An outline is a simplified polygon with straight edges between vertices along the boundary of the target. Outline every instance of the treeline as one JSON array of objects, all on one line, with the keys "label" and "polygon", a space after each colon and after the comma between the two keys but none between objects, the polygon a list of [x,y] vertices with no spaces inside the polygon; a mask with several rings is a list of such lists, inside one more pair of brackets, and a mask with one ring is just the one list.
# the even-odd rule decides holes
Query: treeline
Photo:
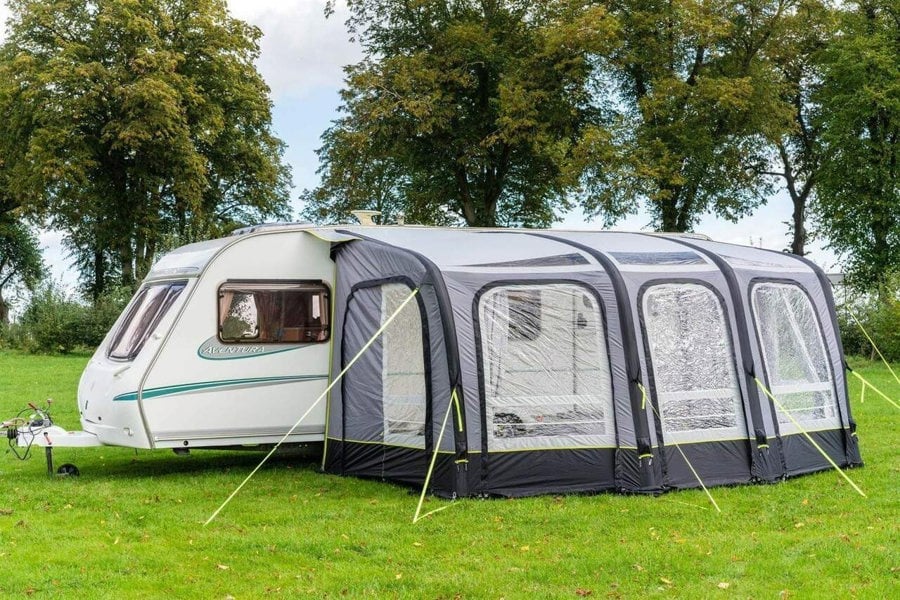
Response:
[{"label": "treeline", "polygon": [[304,192],[305,216],[322,223],[345,219],[351,209],[379,209],[390,223],[402,212],[408,221],[477,226],[549,226],[576,206],[608,226],[643,209],[660,231],[689,231],[705,213],[736,222],[783,189],[793,202],[783,213],[791,228],[790,251],[803,255],[811,235],[820,236],[843,258],[851,282],[864,288],[884,281],[900,264],[900,186],[898,180],[900,109],[900,17],[896,0],[869,0],[834,3],[821,0],[749,0],[736,2],[631,0],[423,0],[411,3],[388,0],[349,0],[349,29],[364,49],[364,60],[348,67],[340,118],[325,132],[320,152],[322,185]]},{"label": "treeline", "polygon": [[7,322],[10,297],[22,288],[31,289],[46,276],[33,230],[39,225],[60,231],[80,276],[80,290],[87,301],[94,303],[118,287],[134,288],[159,254],[178,245],[221,235],[245,223],[289,218],[290,171],[282,159],[284,144],[272,133],[269,89],[255,68],[262,31],[230,16],[225,0],[7,0],[10,13],[7,36],[0,50],[0,303],[0,322]]},{"label": "treeline", "polygon": [[[841,256],[851,287],[878,291],[879,307],[896,298],[896,274],[900,269],[900,11],[895,0],[748,0],[730,3],[699,0],[346,0],[348,34],[364,50],[361,62],[347,66],[339,116],[322,135],[318,188],[302,192],[303,217],[322,223],[346,220],[354,209],[380,209],[384,220],[446,225],[547,227],[577,208],[606,226],[644,210],[659,230],[690,231],[705,213],[737,222],[780,193],[792,199],[783,214],[792,235],[785,248],[800,255],[815,235]],[[9,298],[47,278],[34,234],[37,225],[61,231],[79,273],[82,295],[91,304],[119,289],[133,289],[160,253],[182,244],[223,234],[240,225],[290,217],[290,173],[283,161],[284,144],[272,132],[270,91],[255,68],[261,31],[229,16],[225,0],[9,0],[9,32],[0,52],[0,323],[8,320]]]},{"label": "treeline", "polygon": [[[52,283],[45,283],[30,296],[21,317],[12,323],[0,324],[0,349],[12,349],[36,353],[69,353],[74,351],[89,352],[100,344],[129,300],[131,288],[116,288],[106,292],[90,304],[74,299]],[[845,354],[877,360],[879,350],[890,362],[900,362],[900,301],[895,294],[886,296],[870,295],[848,299],[839,290],[837,294],[839,323]],[[900,285],[893,283],[888,286],[896,290]],[[877,351],[867,336],[877,343]]]},{"label": "treeline", "polygon": [[127,286],[108,290],[89,303],[73,298],[58,286],[51,283],[45,283],[38,287],[30,296],[20,317],[11,323],[0,323],[0,349],[13,349],[33,353],[65,354],[76,351],[90,352],[102,342],[131,297],[132,289]]}]

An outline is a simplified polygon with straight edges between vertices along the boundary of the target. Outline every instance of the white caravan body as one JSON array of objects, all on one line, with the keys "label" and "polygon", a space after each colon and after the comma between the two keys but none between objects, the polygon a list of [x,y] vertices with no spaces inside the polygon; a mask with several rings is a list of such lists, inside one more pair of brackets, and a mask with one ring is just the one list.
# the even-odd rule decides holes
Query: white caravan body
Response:
[{"label": "white caravan body", "polygon": [[[243,446],[278,443],[328,385],[331,344],[330,309],[335,270],[330,254],[331,243],[309,226],[258,226],[238,235],[184,246],[160,258],[93,356],[80,379],[77,403],[84,431],[97,436],[100,444],[142,448],[185,448]],[[320,402],[284,442],[295,443],[323,441],[326,403]],[[307,321],[298,324],[284,318],[284,298],[314,305],[300,307]],[[283,320],[267,333],[256,312],[276,312],[279,301]],[[229,310],[238,315],[237,333],[224,333],[234,322],[223,324]],[[316,328],[290,327],[284,325],[310,325],[314,313]]]}]

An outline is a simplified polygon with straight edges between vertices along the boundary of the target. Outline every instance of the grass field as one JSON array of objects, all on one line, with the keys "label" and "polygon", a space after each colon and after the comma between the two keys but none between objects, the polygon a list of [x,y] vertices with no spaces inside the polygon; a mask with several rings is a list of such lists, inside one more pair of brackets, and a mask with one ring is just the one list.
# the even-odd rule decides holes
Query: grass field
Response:
[{"label": "grass field", "polygon": [[[430,598],[547,598],[675,596],[701,598],[900,597],[898,420],[900,412],[871,392],[861,404],[855,379],[851,388],[865,467],[848,473],[869,497],[861,498],[833,471],[773,484],[711,489],[723,512],[715,513],[701,491],[686,491],[659,496],[555,496],[510,500],[463,500],[413,526],[411,522],[418,496],[412,491],[392,485],[319,474],[316,462],[281,457],[265,466],[210,526],[201,525],[261,459],[258,453],[196,452],[189,456],[111,448],[57,449],[56,462],[75,462],[83,472],[80,478],[47,478],[42,453],[23,463],[8,453],[0,455],[0,597],[71,598],[250,598],[315,596]],[[0,352],[0,418],[9,418],[27,403],[53,398],[57,423],[78,430],[74,391],[87,356],[42,357]],[[893,398],[900,398],[900,389],[884,366],[860,362],[860,372]],[[426,509],[447,503],[429,500]]]}]

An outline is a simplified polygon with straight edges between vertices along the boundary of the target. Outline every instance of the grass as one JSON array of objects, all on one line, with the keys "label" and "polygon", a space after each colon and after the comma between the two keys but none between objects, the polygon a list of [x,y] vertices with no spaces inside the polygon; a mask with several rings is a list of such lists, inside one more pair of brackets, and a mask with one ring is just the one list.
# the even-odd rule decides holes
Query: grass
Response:
[{"label": "grass", "polygon": [[[10,454],[0,455],[0,596],[48,598],[246,598],[316,596],[427,598],[550,598],[662,596],[742,598],[867,597],[895,597],[899,586],[897,410],[871,392],[861,405],[856,379],[850,384],[865,467],[848,473],[869,497],[863,500],[833,471],[776,484],[711,489],[724,513],[714,512],[701,491],[685,491],[659,496],[555,496],[510,500],[466,500],[413,525],[417,494],[394,485],[319,474],[316,462],[281,457],[266,465],[210,526],[201,525],[259,461],[260,454],[207,451],[179,457],[167,452],[104,448],[55,450],[56,463],[75,462],[83,472],[80,478],[47,478],[42,455],[21,463]],[[0,418],[12,417],[24,404],[54,397],[57,423],[78,430],[74,391],[87,356],[40,357],[0,352]],[[900,398],[900,388],[884,366],[861,362],[854,367],[892,398]],[[429,500],[426,509],[442,506],[445,501]]]}]

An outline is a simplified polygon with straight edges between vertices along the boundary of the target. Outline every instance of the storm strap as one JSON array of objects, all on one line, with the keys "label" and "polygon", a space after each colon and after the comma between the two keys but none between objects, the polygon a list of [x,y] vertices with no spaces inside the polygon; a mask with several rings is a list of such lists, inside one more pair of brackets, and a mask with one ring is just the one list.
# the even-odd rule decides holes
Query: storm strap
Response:
[{"label": "storm strap", "polygon": [[863,497],[867,498],[866,494],[862,491],[809,434],[772,393],[758,378],[754,377],[755,382],[765,394],[797,428],[801,433],[843,478],[851,485],[853,489]]},{"label": "storm strap", "polygon": [[[416,511],[412,521],[414,525],[419,520],[441,510],[448,508],[450,504],[445,505],[420,516],[421,510],[434,469],[441,445],[444,432],[452,409],[455,405],[458,411],[459,403],[456,389],[454,387],[451,398],[444,416],[437,442],[435,446],[420,496]],[[462,431],[462,425],[460,420],[460,431]]]},{"label": "storm strap", "polygon": [[899,405],[867,380],[860,375],[855,371],[851,369],[850,373],[861,381],[863,385],[862,390],[861,402],[863,401],[865,388],[869,387],[893,406],[896,408],[900,409],[900,405]]},{"label": "storm strap", "polygon": [[[663,441],[665,445],[671,445],[676,448],[714,507],[720,514],[722,511],[697,472],[677,442],[664,440]],[[646,402],[647,395],[646,390],[642,384],[638,381],[637,385],[642,393],[643,402]],[[661,423],[662,419],[653,403],[651,401],[650,405],[653,411]]]},{"label": "storm strap", "polygon": [[225,507],[240,491],[277,450],[288,437],[292,434],[300,424],[343,377],[353,365],[374,343],[384,332],[394,319],[418,293],[419,289],[415,288],[409,295],[381,326],[346,366],[309,407],[294,424],[263,458],[260,462],[242,482],[203,524],[205,526],[212,522]]},{"label": "storm strap", "polygon": [[900,384],[900,380],[888,362],[866,330],[858,319],[853,311],[848,308],[848,312],[860,329],[875,351],[879,356],[897,383]]}]

